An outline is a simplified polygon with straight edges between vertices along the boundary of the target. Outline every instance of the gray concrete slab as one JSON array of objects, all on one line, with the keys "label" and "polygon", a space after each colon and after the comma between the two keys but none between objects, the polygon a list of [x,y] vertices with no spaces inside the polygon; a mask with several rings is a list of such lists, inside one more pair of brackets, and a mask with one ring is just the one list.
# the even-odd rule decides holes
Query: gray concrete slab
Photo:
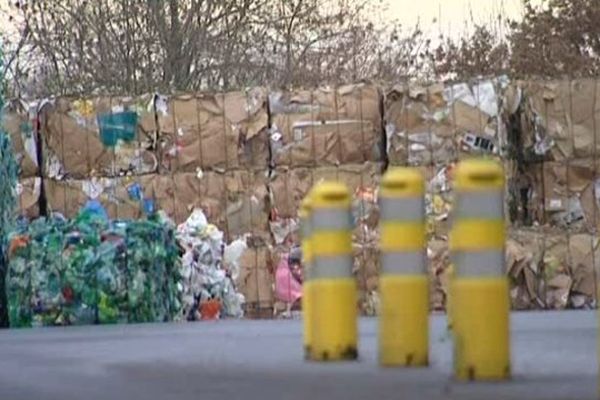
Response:
[{"label": "gray concrete slab", "polygon": [[304,362],[302,358],[300,321],[222,321],[211,323],[54,328],[0,332],[0,400],[139,399],[275,399],[280,400],[311,399],[378,399],[487,399],[528,399],[595,399],[597,378],[596,339],[596,315],[591,312],[545,312],[512,314],[512,352],[514,379],[507,383],[468,384],[456,383],[451,378],[452,352],[451,341],[445,331],[445,318],[437,315],[431,318],[431,367],[424,369],[379,369],[376,358],[376,319],[361,320],[360,361],[351,363],[319,364]]}]

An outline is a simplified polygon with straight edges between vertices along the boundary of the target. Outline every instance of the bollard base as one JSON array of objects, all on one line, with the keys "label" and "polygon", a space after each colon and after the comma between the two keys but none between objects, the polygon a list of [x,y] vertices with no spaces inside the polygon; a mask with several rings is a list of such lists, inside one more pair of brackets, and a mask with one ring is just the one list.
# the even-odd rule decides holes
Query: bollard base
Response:
[{"label": "bollard base", "polygon": [[453,313],[455,352],[455,376],[457,380],[468,381],[498,381],[510,379],[510,346],[509,323],[509,288],[507,278],[493,278],[455,278],[451,284],[451,289],[453,297]]},{"label": "bollard base", "polygon": [[355,360],[359,357],[357,348],[358,340],[357,301],[356,284],[353,278],[346,278],[342,279],[324,279],[314,280],[311,286],[312,294],[310,299],[313,303],[312,340],[311,346],[312,350],[312,359],[318,361],[334,361]]},{"label": "bollard base", "polygon": [[380,287],[381,305],[379,321],[379,359],[380,365],[388,367],[422,367],[428,365],[429,327],[429,286],[428,277],[424,275],[406,276],[384,276],[380,280]]}]

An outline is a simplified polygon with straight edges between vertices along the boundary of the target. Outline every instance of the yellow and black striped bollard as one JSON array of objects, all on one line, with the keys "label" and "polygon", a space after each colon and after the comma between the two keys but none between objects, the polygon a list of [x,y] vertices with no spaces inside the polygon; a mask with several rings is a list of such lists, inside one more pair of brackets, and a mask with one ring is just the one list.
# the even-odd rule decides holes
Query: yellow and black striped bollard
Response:
[{"label": "yellow and black striped bollard", "polygon": [[380,216],[381,240],[380,244],[382,267],[380,287],[381,310],[379,320],[379,358],[381,366],[428,366],[428,343],[429,288],[425,247],[426,233],[424,195],[424,178],[418,170],[410,168],[396,168],[387,172],[382,179],[380,194]]},{"label": "yellow and black striped bollard", "polygon": [[312,339],[312,329],[313,321],[311,295],[311,284],[312,264],[313,260],[310,242],[311,236],[311,223],[310,219],[312,210],[311,193],[309,192],[303,200],[301,206],[299,215],[301,239],[303,274],[303,290],[302,299],[303,321],[303,335],[305,358],[310,359]]},{"label": "yellow and black striped bollard", "polygon": [[352,275],[353,257],[352,259],[351,202],[349,192],[346,186],[337,182],[323,182],[314,187],[311,198],[312,202],[311,225],[311,243],[313,259],[313,271],[311,275],[311,291],[310,300],[312,304],[311,360],[319,361],[353,360],[358,358],[357,295],[356,283]]},{"label": "yellow and black striped bollard", "polygon": [[451,235],[451,253],[456,274],[451,281],[452,311],[455,354],[455,377],[460,380],[505,380],[510,378],[509,288],[505,267],[504,173],[501,165],[491,160],[478,159],[460,162],[455,177],[456,198]]}]

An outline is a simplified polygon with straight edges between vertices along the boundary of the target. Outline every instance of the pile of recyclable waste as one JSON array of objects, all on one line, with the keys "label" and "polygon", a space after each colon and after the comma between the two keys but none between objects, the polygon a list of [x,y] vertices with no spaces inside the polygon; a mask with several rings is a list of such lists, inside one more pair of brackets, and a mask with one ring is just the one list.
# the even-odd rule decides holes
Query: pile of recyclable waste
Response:
[{"label": "pile of recyclable waste", "polygon": [[9,263],[6,280],[10,326],[17,327],[155,322],[162,322],[181,319],[181,283],[180,252],[173,224],[159,215],[152,215],[145,219],[130,221],[110,221],[98,204],[91,204],[82,209],[74,219],[68,220],[57,214],[49,218],[40,218],[31,222],[21,222],[10,236]]},{"label": "pile of recyclable waste", "polygon": [[242,306],[244,302],[244,296],[237,291],[234,283],[239,273],[239,260],[246,247],[245,240],[239,239],[226,246],[224,240],[224,234],[214,225],[208,222],[205,215],[200,209],[196,209],[185,222],[177,228],[177,238],[180,246],[184,251],[182,258],[183,315],[188,320],[198,320],[217,319],[221,317],[228,317],[239,318],[243,316]]}]

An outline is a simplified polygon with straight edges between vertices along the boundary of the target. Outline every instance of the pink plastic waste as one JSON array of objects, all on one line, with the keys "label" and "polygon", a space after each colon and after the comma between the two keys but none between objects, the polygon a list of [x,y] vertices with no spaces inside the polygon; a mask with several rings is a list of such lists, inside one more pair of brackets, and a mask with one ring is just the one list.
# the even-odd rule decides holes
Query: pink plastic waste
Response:
[{"label": "pink plastic waste", "polygon": [[302,297],[302,286],[293,275],[290,269],[287,261],[288,259],[288,253],[282,255],[276,271],[275,282],[275,293],[278,300],[288,303],[294,303]]}]

